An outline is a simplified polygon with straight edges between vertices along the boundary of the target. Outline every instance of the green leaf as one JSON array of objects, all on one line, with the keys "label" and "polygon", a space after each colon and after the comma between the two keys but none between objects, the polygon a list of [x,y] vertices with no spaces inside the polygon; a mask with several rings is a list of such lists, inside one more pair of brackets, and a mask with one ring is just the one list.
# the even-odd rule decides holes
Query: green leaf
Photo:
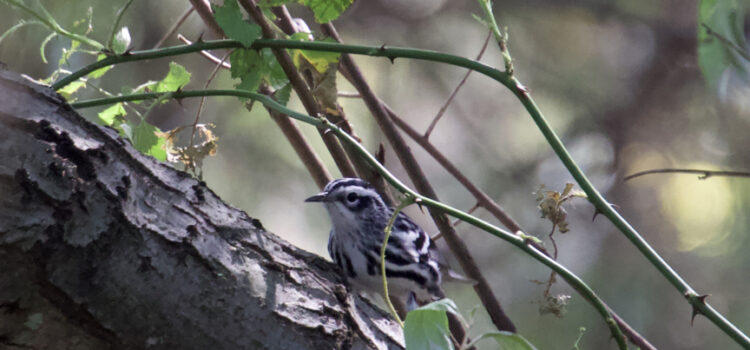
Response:
[{"label": "green leaf", "polygon": [[406,348],[410,350],[447,349],[454,349],[453,345],[450,338],[450,333],[446,311],[451,312],[456,312],[456,305],[449,299],[442,299],[411,311],[407,315],[404,325],[404,333]]},{"label": "green leaf", "polygon": [[58,62],[58,66],[62,66],[67,63],[72,54],[78,51],[78,47],[80,46],[80,42],[72,39],[71,43],[71,47],[68,49],[63,49],[63,53],[60,58]]},{"label": "green leaf", "polygon": [[118,103],[113,105],[98,113],[98,118],[103,124],[108,126],[112,126],[118,116],[123,117],[127,114],[124,108],[122,103]]},{"label": "green leaf", "polygon": [[315,20],[319,23],[327,23],[339,17],[353,2],[353,0],[299,0],[299,3],[308,7],[314,12]]},{"label": "green leaf", "polygon": [[[744,16],[747,5],[744,1],[734,0],[701,0],[699,5],[698,18],[698,64],[709,86],[716,92],[720,87],[719,83],[723,74],[728,70],[734,70],[747,78],[748,71],[746,67],[747,61],[747,50],[743,27],[744,23]],[[744,59],[742,53],[737,51],[745,52]],[[710,35],[709,30],[715,33]]]},{"label": "green leaf", "polygon": [[279,89],[274,92],[274,96],[278,102],[285,106],[286,106],[291,96],[292,85],[288,82],[285,86],[280,89]]},{"label": "green leaf", "polygon": [[[100,78],[101,77],[113,67],[115,66],[111,65],[96,70],[90,73],[89,73],[88,77],[92,79]],[[100,61],[106,58],[107,56],[103,54],[101,54],[97,56],[97,61]]]},{"label": "green leaf", "polygon": [[288,80],[283,70],[277,61],[271,50],[266,48],[261,50],[243,49],[245,50],[236,50],[230,55],[231,69],[231,77],[240,79],[240,83],[235,85],[239,89],[251,91],[256,91],[261,82],[265,82],[271,87],[277,89],[282,87],[287,84]]},{"label": "green leaf", "polygon": [[156,92],[173,92],[181,88],[190,82],[191,75],[184,67],[179,64],[175,62],[170,62],[170,69],[166,77],[160,81],[156,83],[153,89]]},{"label": "green leaf", "polygon": [[74,82],[73,82],[61,89],[57,91],[60,94],[67,100],[70,100],[73,94],[78,90],[83,87],[87,84],[83,81],[79,80]]},{"label": "green leaf", "polygon": [[117,33],[114,37],[112,43],[112,49],[114,53],[119,55],[124,53],[127,50],[131,43],[131,37],[129,31],[127,27],[122,27]]},{"label": "green leaf", "polygon": [[161,161],[166,161],[166,151],[164,147],[166,140],[164,137],[157,136],[157,132],[161,131],[155,126],[150,124],[145,121],[141,121],[132,131],[132,142],[134,147],[139,151],[145,154],[150,155]]},{"label": "green leaf", "polygon": [[230,73],[232,78],[240,78],[240,82],[234,86],[239,89],[251,91],[256,91],[262,80],[261,69],[261,58],[257,51],[253,50],[236,50],[231,53],[229,58],[231,63]]},{"label": "green leaf", "polygon": [[236,0],[225,0],[223,6],[212,4],[212,8],[214,12],[215,19],[228,38],[239,41],[246,47],[250,47],[255,39],[261,38],[261,30],[259,26],[253,23],[246,22],[243,18]]},{"label": "green leaf", "polygon": [[482,334],[473,341],[472,345],[484,339],[490,338],[495,340],[498,345],[498,348],[504,350],[536,350],[536,348],[527,340],[520,335],[504,331],[497,331],[493,332],[489,332]]},{"label": "green leaf", "polygon": [[[300,59],[303,58],[312,64],[319,73],[324,73],[329,69],[329,65],[338,62],[341,54],[336,52],[330,52],[306,50],[293,50],[293,59],[294,63],[298,68],[300,65]],[[297,39],[303,41],[309,41],[308,33],[296,33],[292,37],[292,39]],[[327,38],[319,41],[324,42],[337,42],[331,38]],[[304,35],[297,35],[302,34]]]}]

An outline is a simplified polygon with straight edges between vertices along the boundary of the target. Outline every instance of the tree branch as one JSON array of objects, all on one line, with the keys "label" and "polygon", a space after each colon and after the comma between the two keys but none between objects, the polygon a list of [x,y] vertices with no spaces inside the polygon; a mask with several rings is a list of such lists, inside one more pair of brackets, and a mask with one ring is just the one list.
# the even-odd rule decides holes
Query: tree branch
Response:
[{"label": "tree branch", "polygon": [[[89,123],[68,106],[62,98],[49,89],[9,71],[0,71],[0,194],[0,260],[4,269],[0,277],[0,347],[13,343],[22,348],[68,348],[87,349],[120,348],[231,349],[270,348],[403,348],[400,329],[386,314],[348,293],[335,266],[312,254],[300,250],[263,229],[261,222],[226,204],[200,182],[135,150],[112,130]],[[27,328],[23,323],[36,319],[40,321]]]}]

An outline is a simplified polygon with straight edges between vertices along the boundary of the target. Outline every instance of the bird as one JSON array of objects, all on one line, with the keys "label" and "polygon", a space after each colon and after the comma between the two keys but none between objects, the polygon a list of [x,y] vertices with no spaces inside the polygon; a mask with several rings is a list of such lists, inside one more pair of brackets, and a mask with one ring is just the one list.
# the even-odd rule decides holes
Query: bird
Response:
[{"label": "bird", "polygon": [[[383,288],[381,270],[381,249],[385,234],[384,230],[394,211],[384,200],[371,184],[359,178],[341,178],[329,182],[321,192],[306,199],[305,202],[318,202],[324,204],[332,223],[328,244],[328,251],[334,263],[339,267],[349,284],[356,290],[383,295]],[[440,299],[442,295],[441,283],[442,279],[437,249],[430,236],[405,213],[399,212],[394,222],[385,253],[385,267],[390,297],[401,301],[410,310],[418,306],[418,303]]]}]

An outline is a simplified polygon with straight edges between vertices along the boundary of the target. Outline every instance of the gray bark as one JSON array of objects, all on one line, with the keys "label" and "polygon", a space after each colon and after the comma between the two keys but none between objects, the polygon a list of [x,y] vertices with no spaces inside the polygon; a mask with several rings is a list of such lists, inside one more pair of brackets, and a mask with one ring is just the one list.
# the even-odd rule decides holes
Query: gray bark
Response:
[{"label": "gray bark", "polygon": [[68,106],[58,94],[19,75],[0,69],[0,348],[69,349],[143,348],[164,349],[261,349],[402,348],[401,329],[380,310],[348,292],[334,266],[317,256],[303,251],[264,230],[259,221],[224,203],[204,183],[138,152],[112,130],[89,123]]}]

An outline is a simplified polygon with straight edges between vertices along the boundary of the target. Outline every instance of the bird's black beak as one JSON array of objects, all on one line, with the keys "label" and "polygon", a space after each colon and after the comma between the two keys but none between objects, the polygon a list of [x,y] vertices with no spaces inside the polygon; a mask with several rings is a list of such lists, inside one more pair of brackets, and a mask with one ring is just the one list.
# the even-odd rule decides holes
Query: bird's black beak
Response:
[{"label": "bird's black beak", "polygon": [[328,193],[326,192],[322,192],[318,194],[317,194],[306,199],[305,198],[305,202],[324,202],[328,201]]}]

